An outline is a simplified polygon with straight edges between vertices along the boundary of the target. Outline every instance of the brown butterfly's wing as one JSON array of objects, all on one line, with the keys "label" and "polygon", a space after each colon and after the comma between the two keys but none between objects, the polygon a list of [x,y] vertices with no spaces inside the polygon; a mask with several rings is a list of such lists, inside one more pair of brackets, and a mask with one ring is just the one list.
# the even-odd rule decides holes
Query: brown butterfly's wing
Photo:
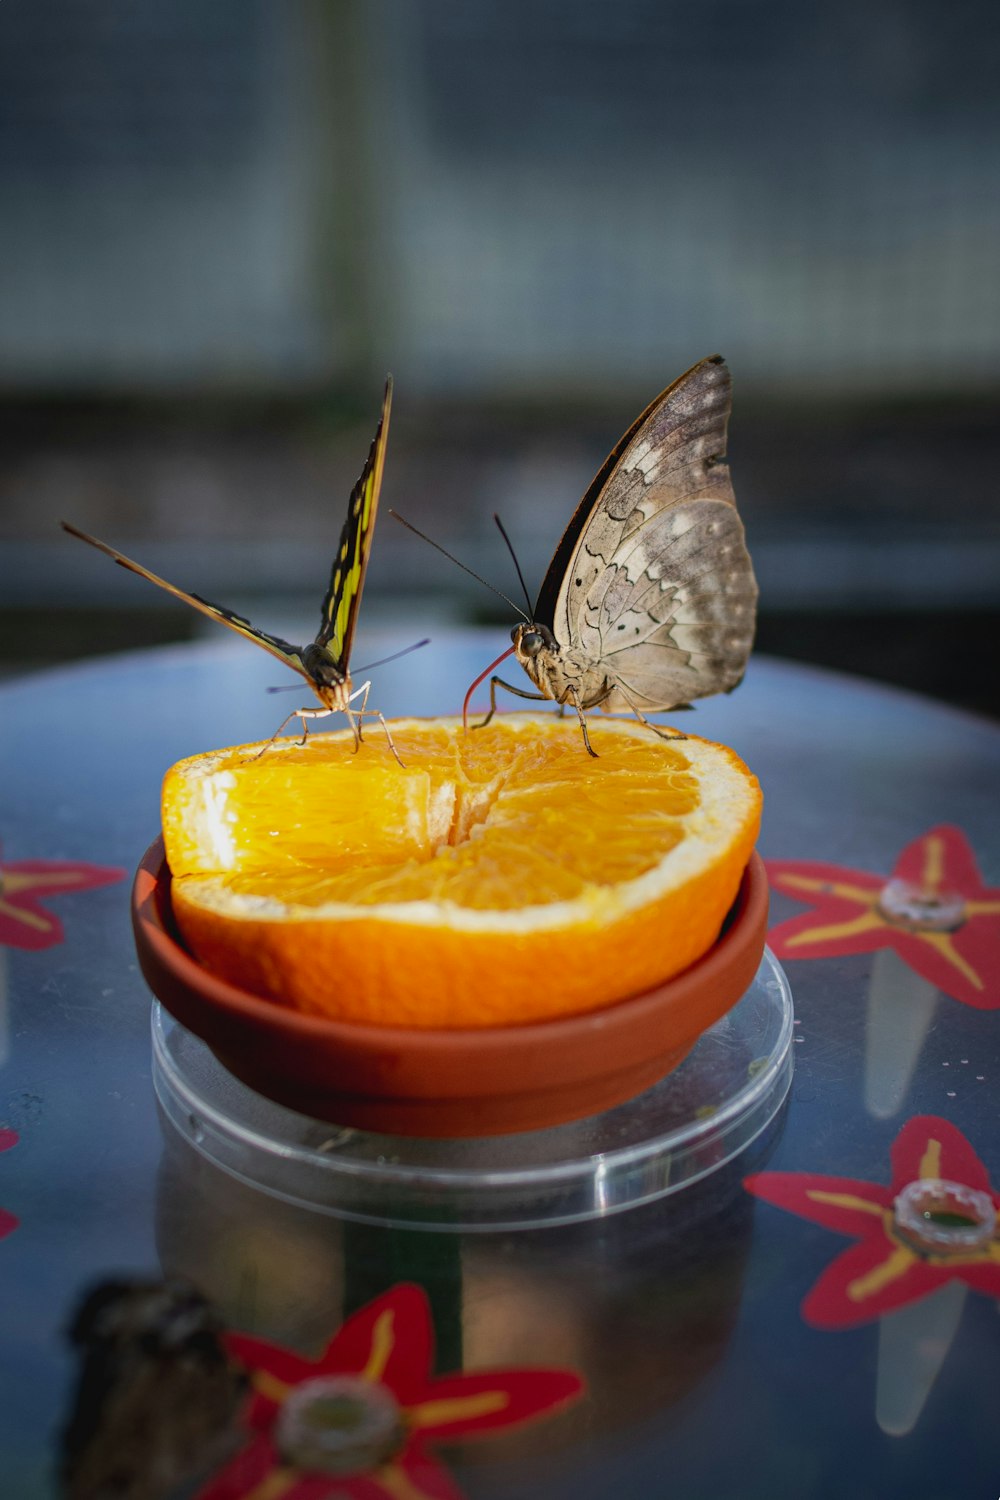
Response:
[{"label": "brown butterfly's wing", "polygon": [[312,683],[314,678],[305,665],[301,648],[259,630],[242,617],[222,606],[216,605],[194,594],[183,591],[100,540],[64,521],[60,523],[65,531],[102,551],[120,565],[153,583],[208,617],[226,626],[262,647]]},{"label": "brown butterfly's wing", "polygon": [[349,660],[375,523],[384,467],[392,396],[392,381],[390,376],[386,382],[380,420],[365,464],[349,500],[348,513],[333,565],[330,582],[322,607],[322,621],[315,643],[329,658],[334,669],[347,678]]},{"label": "brown butterfly's wing", "polygon": [[557,641],[600,664],[615,687],[601,706],[610,711],[661,711],[736,686],[742,678],[753,641],[757,587],[725,459],[726,433],[731,402],[729,370],[719,355],[701,361],[669,387],[638,418],[603,465],[566,531],[544,581],[534,618],[550,627]]}]

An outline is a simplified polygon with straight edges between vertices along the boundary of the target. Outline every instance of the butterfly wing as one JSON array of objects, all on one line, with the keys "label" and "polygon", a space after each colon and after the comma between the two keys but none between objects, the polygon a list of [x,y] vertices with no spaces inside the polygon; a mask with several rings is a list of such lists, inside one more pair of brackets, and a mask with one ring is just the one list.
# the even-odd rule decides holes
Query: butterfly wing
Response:
[{"label": "butterfly wing", "polygon": [[256,629],[249,621],[225,608],[175,586],[95,537],[64,521],[60,525],[70,534],[88,543],[112,558],[116,563],[153,583],[208,617],[230,628],[269,652],[312,683],[312,675],[305,666],[301,649],[277,637]]},{"label": "butterfly wing", "polygon": [[601,664],[614,688],[600,705],[610,711],[660,711],[738,685],[753,641],[757,588],[725,459],[726,433],[731,402],[729,370],[719,355],[695,365],[650,404],[612,451],[578,508],[552,560],[537,603],[535,619],[549,626],[558,642]]},{"label": "butterfly wing", "polygon": [[314,644],[327,656],[334,670],[347,678],[349,660],[365,577],[382,482],[392,397],[392,381],[390,376],[386,382],[380,419],[364,468],[351,493],[347,515],[332,569],[330,582],[322,607],[321,625]]}]

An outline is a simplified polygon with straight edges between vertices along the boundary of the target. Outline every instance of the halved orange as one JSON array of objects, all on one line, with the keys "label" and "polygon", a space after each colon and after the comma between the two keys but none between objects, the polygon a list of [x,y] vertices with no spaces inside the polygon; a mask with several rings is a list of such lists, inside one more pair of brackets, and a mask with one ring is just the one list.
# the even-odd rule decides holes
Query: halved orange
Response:
[{"label": "halved orange", "polygon": [[401,766],[380,734],[371,731],[356,754],[348,731],[260,747],[244,746],[192,757],[167,772],[161,814],[176,918],[187,945],[208,969],[243,989],[339,1020],[404,1027],[486,1027],[516,1024],[592,1010],[644,991],[684,970],[712,946],[735,895],[758,833],[762,797],[756,779],[729,748],[696,738],[667,742],[631,721],[607,720],[591,729],[597,760],[585,754],[577,722],[544,715],[508,714],[469,734],[453,719],[401,720],[390,724]]}]

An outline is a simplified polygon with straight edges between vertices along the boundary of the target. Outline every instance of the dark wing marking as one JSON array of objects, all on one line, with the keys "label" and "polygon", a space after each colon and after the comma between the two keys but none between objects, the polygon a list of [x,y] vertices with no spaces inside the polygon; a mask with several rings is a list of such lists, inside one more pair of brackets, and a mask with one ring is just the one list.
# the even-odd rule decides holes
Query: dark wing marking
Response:
[{"label": "dark wing marking", "polygon": [[325,652],[336,670],[346,678],[353,639],[364,583],[383,475],[392,396],[392,378],[387,377],[380,419],[365,465],[351,493],[347,515],[332,569],[330,582],[322,607],[322,622],[314,644]]},{"label": "dark wing marking", "polygon": [[230,628],[269,652],[312,683],[314,678],[304,665],[302,649],[279,638],[258,630],[242,617],[227,609],[191,593],[185,592],[134,561],[102,541],[64,521],[60,525],[70,534],[88,543],[112,558],[116,563],[153,583],[208,617]]},{"label": "dark wing marking", "polygon": [[572,641],[576,634],[576,615],[593,582],[612,561],[621,544],[646,521],[664,509],[694,496],[712,496],[736,506],[725,459],[726,431],[730,407],[730,375],[720,355],[700,361],[657,397],[629,430],[602,468],[603,484],[593,483],[567,529],[575,534],[575,544],[567,553],[565,566],[556,578],[551,567],[542,589],[553,588],[553,627],[557,640]]},{"label": "dark wing marking", "polygon": [[533,613],[533,620],[553,628],[557,598],[568,569],[569,562],[576,550],[580,535],[623,452],[666,393],[662,393],[639,416],[615,446],[598,471],[578,505],[557,546],[540,589]]}]

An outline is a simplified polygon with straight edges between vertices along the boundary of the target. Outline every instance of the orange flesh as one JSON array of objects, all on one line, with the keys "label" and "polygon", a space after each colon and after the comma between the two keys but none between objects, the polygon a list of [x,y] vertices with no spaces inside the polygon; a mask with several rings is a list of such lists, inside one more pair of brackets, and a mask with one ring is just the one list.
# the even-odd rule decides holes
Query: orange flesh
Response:
[{"label": "orange flesh", "polygon": [[[431,899],[484,910],[506,910],[576,898],[592,884],[613,884],[645,874],[684,836],[680,819],[698,806],[699,788],[679,745],[617,740],[601,751],[598,796],[590,757],[581,754],[579,738],[511,747],[508,733],[491,727],[457,740],[434,728],[401,734],[396,745],[406,769],[400,768],[384,743],[369,744],[357,758],[348,742],[328,745],[318,740],[249,763],[236,754],[219,765],[216,775],[230,781],[220,835],[205,848],[174,827],[166,828],[169,863],[175,876],[226,868],[231,888],[315,907],[332,901],[363,905]],[[619,825],[614,843],[608,843],[605,821],[609,798]]]},{"label": "orange flesh", "polygon": [[[632,725],[625,734],[594,726],[595,761],[584,752],[576,723],[540,716],[514,715],[466,735],[451,721],[405,721],[391,727],[403,768],[374,729],[356,755],[349,736],[316,735],[303,747],[285,742],[254,760],[246,746],[173,767],[164,783],[163,826],[177,918],[193,950],[223,978],[306,1009],[356,1020],[408,1025],[495,1025],[594,1008],[678,973],[711,945],[739,884],[759,825],[760,795],[755,780],[731,751],[699,741],[666,742]],[[670,853],[680,857],[705,824],[714,842],[702,865],[675,878]],[[720,802],[703,805],[703,779],[713,774],[735,782]],[[643,876],[653,882],[647,899],[631,899]]]}]

